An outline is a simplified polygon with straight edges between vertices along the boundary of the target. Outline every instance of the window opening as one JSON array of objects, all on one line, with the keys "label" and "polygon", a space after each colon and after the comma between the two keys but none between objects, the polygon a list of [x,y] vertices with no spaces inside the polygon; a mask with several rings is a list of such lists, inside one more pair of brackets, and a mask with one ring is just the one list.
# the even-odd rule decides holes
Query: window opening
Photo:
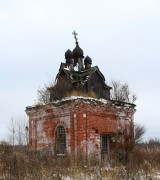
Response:
[{"label": "window opening", "polygon": [[62,126],[58,126],[56,130],[56,154],[65,154],[66,152],[66,137],[65,128]]},{"label": "window opening", "polygon": [[98,129],[95,129],[95,133],[98,134]]},{"label": "window opening", "polygon": [[101,136],[102,150],[102,154],[106,154],[108,151],[108,135],[103,135]]}]

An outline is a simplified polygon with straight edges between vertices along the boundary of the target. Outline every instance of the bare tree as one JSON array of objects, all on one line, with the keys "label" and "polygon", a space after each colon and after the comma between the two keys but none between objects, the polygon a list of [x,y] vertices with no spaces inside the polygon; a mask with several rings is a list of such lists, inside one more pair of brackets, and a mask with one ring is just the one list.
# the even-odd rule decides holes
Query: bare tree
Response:
[{"label": "bare tree", "polygon": [[144,125],[136,124],[134,126],[134,144],[136,145],[142,142],[143,135],[145,134],[146,130],[146,129]]},{"label": "bare tree", "polygon": [[[128,127],[124,127],[118,130],[116,138],[116,154],[117,160],[121,158],[121,160],[125,160],[123,161],[127,164],[129,160],[129,156],[133,151],[135,147],[138,147],[142,141],[143,135],[145,134],[146,130],[146,129],[143,125],[137,124],[133,124],[135,125],[130,124]],[[119,149],[120,151],[122,153],[119,153]]]},{"label": "bare tree", "polygon": [[130,89],[128,84],[126,83],[122,83],[121,81],[111,80],[111,84],[112,88],[111,93],[111,99],[114,100],[119,101],[123,101],[129,103],[133,103],[135,102],[137,98],[136,94],[132,93]]},{"label": "bare tree", "polygon": [[68,94],[72,89],[72,85],[70,81],[69,82],[67,78],[62,76],[63,77],[60,77],[54,86],[55,87],[51,87],[50,90],[50,98],[51,102],[53,100],[59,100],[67,96],[68,96]]},{"label": "bare tree", "polygon": [[46,85],[46,84],[41,88],[39,88],[37,94],[38,92],[38,103],[46,104],[54,100],[59,100],[63,98],[64,97],[66,97],[71,89],[71,83],[69,83],[67,79],[63,77],[59,78],[58,82],[51,82]]},{"label": "bare tree", "polygon": [[15,141],[15,124],[14,119],[15,118],[11,117],[10,127],[8,128],[9,130],[9,141],[14,147]]},{"label": "bare tree", "polygon": [[27,140],[28,138],[26,133],[26,129],[28,122],[27,124],[27,119],[24,115],[24,117],[20,117],[21,116],[17,117],[11,117],[11,121],[9,125],[9,142],[14,146],[15,144],[20,145],[22,145],[27,144]]},{"label": "bare tree", "polygon": [[50,94],[45,84],[44,87],[38,89],[37,93],[38,95],[38,103],[46,104],[50,102]]}]

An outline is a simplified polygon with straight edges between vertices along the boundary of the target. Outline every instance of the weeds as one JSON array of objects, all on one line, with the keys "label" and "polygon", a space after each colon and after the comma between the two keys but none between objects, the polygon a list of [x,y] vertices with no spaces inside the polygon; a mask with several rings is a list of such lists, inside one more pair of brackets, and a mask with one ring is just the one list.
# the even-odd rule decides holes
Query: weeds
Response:
[{"label": "weeds", "polygon": [[59,180],[68,178],[69,179],[78,180],[76,179],[85,180],[103,180],[105,179],[110,180],[114,179],[117,180],[140,179],[153,179],[160,168],[160,148],[149,148],[137,147],[129,154],[128,163],[124,165],[123,162],[111,165],[111,168],[107,168],[106,164],[93,157],[88,158],[87,162],[85,157],[77,157],[75,163],[75,158],[68,157],[55,157],[51,155],[37,153],[28,151],[26,147],[13,147],[7,144],[0,144],[0,179],[4,179],[8,180],[12,179],[17,180],[55,180]]}]

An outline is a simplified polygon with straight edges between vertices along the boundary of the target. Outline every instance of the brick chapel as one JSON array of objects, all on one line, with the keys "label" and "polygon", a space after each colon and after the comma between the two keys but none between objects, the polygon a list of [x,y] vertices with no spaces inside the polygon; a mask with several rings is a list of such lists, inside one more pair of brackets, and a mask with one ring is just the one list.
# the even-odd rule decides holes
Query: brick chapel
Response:
[{"label": "brick chapel", "polygon": [[[56,84],[48,89],[50,97],[49,103],[26,107],[26,112],[29,117],[29,148],[32,150],[46,152],[50,152],[54,155],[69,155],[71,154],[78,155],[82,154],[87,156],[92,155],[99,157],[106,155],[114,156],[118,147],[117,143],[121,140],[123,141],[122,136],[124,129],[127,134],[132,137],[134,136],[133,120],[134,120],[135,105],[133,104],[120,101],[110,100],[110,90],[113,88],[106,84],[104,76],[97,66],[92,66],[92,59],[88,56],[84,57],[84,53],[79,45],[76,33],[74,31],[74,37],[76,41],[76,46],[72,51],[68,49],[65,53],[65,63],[61,63],[56,79]],[[119,153],[121,150],[119,145],[119,147]]]}]

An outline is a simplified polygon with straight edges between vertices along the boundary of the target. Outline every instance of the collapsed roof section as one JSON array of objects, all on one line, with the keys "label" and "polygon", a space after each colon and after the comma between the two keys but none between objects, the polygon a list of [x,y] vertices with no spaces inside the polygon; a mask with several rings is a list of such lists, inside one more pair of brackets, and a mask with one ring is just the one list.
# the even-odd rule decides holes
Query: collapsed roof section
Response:
[{"label": "collapsed roof section", "polygon": [[53,101],[59,99],[59,97],[64,97],[60,96],[56,97],[55,94],[57,94],[57,88],[60,94],[62,94],[62,88],[65,92],[63,93],[65,97],[65,95],[68,94],[72,95],[72,91],[77,91],[82,93],[80,94],[84,94],[87,96],[90,92],[94,93],[97,98],[110,99],[110,91],[111,87],[106,84],[104,75],[101,72],[97,66],[92,67],[92,59],[88,56],[87,55],[84,59],[84,52],[80,47],[78,42],[78,38],[76,37],[77,33],[73,32],[76,42],[76,47],[75,47],[72,52],[69,48],[65,53],[65,58],[66,62],[60,64],[60,68],[58,73],[56,77],[56,85],[47,89],[50,91],[50,100]]}]

